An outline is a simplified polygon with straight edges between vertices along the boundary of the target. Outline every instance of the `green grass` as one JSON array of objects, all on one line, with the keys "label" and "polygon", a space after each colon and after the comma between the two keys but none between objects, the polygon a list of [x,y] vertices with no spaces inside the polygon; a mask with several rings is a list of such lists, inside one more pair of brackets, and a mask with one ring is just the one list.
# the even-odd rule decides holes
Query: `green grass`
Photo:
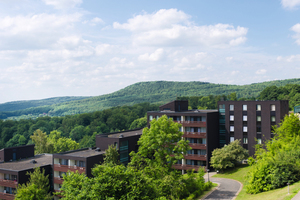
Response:
[{"label": "green grass", "polygon": [[297,194],[300,190],[300,181],[291,185],[290,186],[290,193],[288,196],[288,187],[285,187],[257,194],[247,194],[246,191],[245,184],[246,186],[245,176],[249,170],[250,170],[251,166],[246,165],[242,165],[234,169],[227,170],[226,172],[219,174],[214,175],[213,177],[218,178],[225,178],[237,180],[243,184],[243,187],[241,191],[238,195],[236,199],[237,200],[254,200],[252,199],[259,200],[289,200]]},{"label": "green grass", "polygon": [[210,192],[215,189],[218,185],[217,183],[212,183],[212,188],[211,186],[210,190],[206,191],[204,191],[202,195],[201,195],[196,199],[200,199],[199,200],[209,193]]}]

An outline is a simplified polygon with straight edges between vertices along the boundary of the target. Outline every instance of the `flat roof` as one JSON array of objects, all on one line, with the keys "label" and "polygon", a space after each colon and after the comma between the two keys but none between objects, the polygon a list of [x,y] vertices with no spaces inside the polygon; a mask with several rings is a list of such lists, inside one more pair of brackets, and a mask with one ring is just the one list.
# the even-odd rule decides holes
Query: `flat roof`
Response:
[{"label": "flat roof", "polygon": [[[52,165],[52,154],[40,154],[42,155],[37,155],[33,157],[25,159],[22,159],[18,161],[14,161],[2,163],[0,163],[0,170],[19,171],[21,171],[34,168],[48,165]],[[37,163],[33,163],[32,160],[35,160],[36,162]]]},{"label": "flat roof", "polygon": [[183,114],[187,113],[191,114],[192,113],[207,113],[218,112],[218,110],[195,110],[179,111],[172,111],[164,110],[162,111],[148,111],[148,113],[169,113],[167,114],[172,113],[183,113]]},{"label": "flat roof", "polygon": [[121,138],[122,136],[125,137],[130,137],[136,135],[142,135],[143,129],[142,127],[141,129],[137,129],[125,131],[111,134],[108,135],[109,138]]},{"label": "flat roof", "polygon": [[64,155],[68,156],[81,157],[85,158],[97,155],[100,155],[105,153],[105,151],[98,151],[94,150],[97,148],[91,148],[93,149],[88,148],[82,149],[66,152],[55,154],[57,155]]}]

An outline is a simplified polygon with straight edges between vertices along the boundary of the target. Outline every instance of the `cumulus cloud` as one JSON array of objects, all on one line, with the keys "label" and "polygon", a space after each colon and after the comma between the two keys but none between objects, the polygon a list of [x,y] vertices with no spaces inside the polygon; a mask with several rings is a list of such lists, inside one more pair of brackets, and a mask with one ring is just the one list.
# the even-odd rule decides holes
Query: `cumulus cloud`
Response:
[{"label": "cumulus cloud", "polygon": [[81,23],[86,24],[88,24],[92,26],[95,26],[99,24],[104,24],[104,21],[100,18],[96,17],[90,20],[86,20]]},{"label": "cumulus cloud", "polygon": [[245,42],[248,29],[244,27],[237,27],[227,24],[222,24],[198,26],[193,23],[190,19],[190,16],[176,9],[163,9],[156,12],[157,13],[139,15],[135,16],[127,21],[127,23],[121,24],[117,22],[114,22],[113,27],[116,29],[124,29],[133,32],[133,43],[140,45],[160,45],[173,46],[201,45],[220,48],[240,45]]},{"label": "cumulus cloud", "polygon": [[259,69],[261,70],[257,70],[256,73],[256,74],[261,75],[266,73],[268,71],[265,69]]},{"label": "cumulus cloud", "polygon": [[296,42],[299,46],[300,44],[300,24],[298,23],[294,25],[291,29],[293,31],[297,34],[293,35],[293,38],[297,39],[296,40]]},{"label": "cumulus cloud", "polygon": [[81,4],[82,2],[82,0],[42,0],[46,5],[50,5],[55,7],[53,8],[60,9],[64,9],[73,8]]},{"label": "cumulus cloud", "polygon": [[300,4],[300,0],[281,0],[281,3],[283,7],[289,9],[293,9],[299,6]]},{"label": "cumulus cloud", "polygon": [[161,48],[157,49],[154,53],[151,54],[147,53],[139,56],[138,59],[144,61],[158,61],[162,59],[164,54],[164,50]]}]

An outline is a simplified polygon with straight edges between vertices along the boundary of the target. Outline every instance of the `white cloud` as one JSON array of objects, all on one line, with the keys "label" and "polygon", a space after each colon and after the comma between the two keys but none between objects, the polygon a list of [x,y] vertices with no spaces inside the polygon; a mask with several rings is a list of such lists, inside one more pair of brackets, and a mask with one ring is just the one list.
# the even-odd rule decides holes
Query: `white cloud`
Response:
[{"label": "white cloud", "polygon": [[121,24],[116,22],[112,25],[116,29],[123,29],[131,31],[133,34],[133,43],[140,45],[147,45],[151,46],[155,45],[176,46],[187,46],[200,45],[221,48],[239,45],[246,41],[247,28],[239,26],[235,28],[234,26],[227,24],[206,25],[200,26],[194,25],[194,23],[189,20],[190,16],[181,11],[174,9],[167,10],[163,9],[155,13],[151,14],[138,15],[128,20],[127,23]]},{"label": "white cloud", "polygon": [[299,46],[300,44],[300,24],[298,23],[296,24],[292,27],[291,26],[291,30],[295,32],[297,34],[293,35],[293,38],[297,39],[296,40],[296,42]]},{"label": "white cloud", "polygon": [[158,61],[162,59],[164,54],[164,50],[161,48],[157,49],[154,53],[151,54],[147,53],[139,56],[138,59],[142,61]]},{"label": "white cloud", "polygon": [[257,70],[256,73],[256,74],[261,75],[266,73],[268,71],[265,69],[259,69],[261,70]]},{"label": "white cloud", "polygon": [[96,26],[98,24],[105,24],[103,20],[100,18],[96,17],[90,20],[86,20],[81,23],[86,24],[88,24],[92,26]]},{"label": "white cloud", "polygon": [[293,9],[300,5],[300,0],[281,0],[281,3],[283,7],[289,9]]},{"label": "white cloud", "polygon": [[81,4],[82,2],[82,0],[42,0],[46,5],[50,5],[55,7],[53,8],[60,9],[64,9],[73,8]]}]

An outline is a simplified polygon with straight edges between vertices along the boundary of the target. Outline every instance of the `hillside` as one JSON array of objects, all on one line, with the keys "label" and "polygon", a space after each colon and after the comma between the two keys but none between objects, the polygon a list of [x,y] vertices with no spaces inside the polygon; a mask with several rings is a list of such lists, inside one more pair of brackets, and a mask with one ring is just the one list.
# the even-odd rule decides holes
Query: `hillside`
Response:
[{"label": "hillside", "polygon": [[[128,105],[144,102],[157,103],[162,104],[175,99],[180,96],[196,96],[219,95],[223,94],[227,95],[231,93],[236,92],[238,98],[243,97],[248,98],[257,96],[262,90],[268,86],[282,86],[288,84],[300,84],[300,79],[289,79],[285,80],[279,80],[240,86],[236,85],[217,84],[202,82],[178,82],[164,81],[142,82],[136,83],[118,91],[109,94],[72,101],[69,101],[61,103],[28,108],[20,110],[8,111],[0,112],[0,119],[12,118],[22,116],[21,118],[35,117],[43,115],[43,113],[52,116],[60,116],[91,112],[117,106]],[[0,107],[4,105],[1,103]]]}]

